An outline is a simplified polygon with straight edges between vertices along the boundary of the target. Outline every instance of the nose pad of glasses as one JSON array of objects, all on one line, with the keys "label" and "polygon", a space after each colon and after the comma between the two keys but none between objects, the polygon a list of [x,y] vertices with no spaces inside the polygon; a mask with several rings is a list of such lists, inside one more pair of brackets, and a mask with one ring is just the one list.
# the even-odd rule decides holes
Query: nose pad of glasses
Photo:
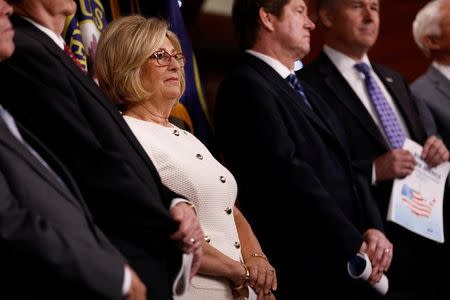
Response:
[{"label": "nose pad of glasses", "polygon": [[174,57],[171,57],[170,62],[168,65],[169,68],[172,69],[179,69],[183,67],[182,63]]}]

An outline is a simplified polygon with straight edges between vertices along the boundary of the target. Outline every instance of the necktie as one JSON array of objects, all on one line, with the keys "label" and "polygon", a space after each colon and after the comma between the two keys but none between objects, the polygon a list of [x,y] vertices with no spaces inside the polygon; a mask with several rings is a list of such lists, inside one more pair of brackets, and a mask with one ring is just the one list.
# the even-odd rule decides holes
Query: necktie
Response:
[{"label": "necktie", "polygon": [[405,138],[405,134],[398,120],[391,107],[384,96],[384,95],[374,79],[371,75],[369,66],[365,63],[359,63],[354,66],[359,72],[364,73],[365,79],[365,83],[367,91],[372,102],[374,106],[383,129],[388,139],[391,148],[396,149],[402,149]]},{"label": "necktie", "polygon": [[307,106],[308,108],[312,110],[312,107],[304,92],[304,90],[295,74],[291,74],[286,78],[294,88],[300,95],[302,99]]},{"label": "necktie", "polygon": [[76,57],[73,53],[70,48],[67,44],[64,44],[64,50],[66,53],[72,60],[75,63],[79,69],[83,71],[83,73],[87,74],[87,72],[83,66]]},{"label": "necktie", "polygon": [[64,182],[61,179],[51,168],[41,156],[24,140],[18,128],[14,119],[11,114],[0,105],[0,118],[2,118],[5,123],[10,131],[19,142],[21,142],[42,165],[63,185],[65,186]]}]

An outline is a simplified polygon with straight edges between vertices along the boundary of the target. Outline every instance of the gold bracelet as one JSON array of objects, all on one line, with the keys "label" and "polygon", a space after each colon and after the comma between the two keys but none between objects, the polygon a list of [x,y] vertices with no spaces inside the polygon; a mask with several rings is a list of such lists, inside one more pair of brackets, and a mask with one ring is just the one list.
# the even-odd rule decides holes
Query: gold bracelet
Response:
[{"label": "gold bracelet", "polygon": [[245,263],[241,260],[241,264],[243,267],[245,271],[245,278],[243,282],[238,286],[237,287],[233,287],[234,290],[240,290],[247,286],[248,282],[250,278],[250,274],[249,269]]},{"label": "gold bracelet", "polygon": [[267,261],[268,262],[269,262],[268,258],[262,253],[253,253],[249,256],[252,257],[261,258]]},{"label": "gold bracelet", "polygon": [[196,207],[194,203],[195,202],[188,201],[190,202],[185,202],[188,206],[188,207],[192,208],[196,215],[197,213]]}]

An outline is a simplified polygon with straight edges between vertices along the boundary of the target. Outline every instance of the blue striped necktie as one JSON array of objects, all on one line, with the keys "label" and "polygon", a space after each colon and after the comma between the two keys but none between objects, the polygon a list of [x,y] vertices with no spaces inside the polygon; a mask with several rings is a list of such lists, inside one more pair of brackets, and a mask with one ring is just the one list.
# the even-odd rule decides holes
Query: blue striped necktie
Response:
[{"label": "blue striped necktie", "polygon": [[392,149],[402,149],[405,138],[405,133],[391,107],[387,101],[379,86],[371,75],[369,66],[365,63],[359,63],[354,66],[359,72],[364,73],[365,79],[365,83],[368,94],[373,104],[377,114],[382,126],[384,132]]},{"label": "blue striped necktie", "polygon": [[297,77],[295,74],[291,74],[286,78],[293,87],[299,94],[304,102],[307,106],[308,108],[312,110],[312,107],[304,92],[304,90]]}]

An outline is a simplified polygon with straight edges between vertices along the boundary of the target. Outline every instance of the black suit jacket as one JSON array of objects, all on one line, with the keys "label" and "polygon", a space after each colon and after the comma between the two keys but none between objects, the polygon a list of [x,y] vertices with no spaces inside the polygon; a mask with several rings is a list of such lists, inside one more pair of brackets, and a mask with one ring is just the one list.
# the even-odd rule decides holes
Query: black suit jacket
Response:
[{"label": "black suit jacket", "polygon": [[[372,164],[377,157],[389,151],[388,145],[372,118],[350,86],[325,53],[322,52],[317,59],[303,68],[298,75],[316,90],[338,114],[341,122],[344,126],[349,143],[353,164],[365,174],[367,182],[371,182],[372,174]],[[413,268],[419,272],[427,272],[430,268],[428,264],[435,268],[428,259],[438,257],[437,253],[439,246],[427,239],[413,233],[391,222],[387,222],[385,226],[388,237],[394,244],[394,257],[389,276],[391,280],[391,290],[406,289],[413,291],[423,288],[427,289],[427,284],[432,287],[433,275],[425,278],[419,277],[409,271]],[[391,95],[404,119],[413,140],[423,145],[427,137],[416,101],[412,95],[406,83],[400,74],[380,65],[371,63],[373,68]],[[386,215],[392,186],[392,182],[379,183],[372,187],[372,192],[376,199],[384,220]]]},{"label": "black suit jacket", "polygon": [[[57,167],[60,177],[65,179],[66,186],[59,182],[54,175],[37,160],[10,132],[0,117],[0,263],[2,267],[1,284],[1,299],[56,299],[60,297],[67,299],[121,299],[121,294],[125,261],[95,225],[78,191],[71,178],[60,164],[54,159],[47,161]],[[53,155],[45,151],[31,135],[22,130],[23,137],[49,158]],[[69,192],[68,187],[74,192]]]},{"label": "black suit jacket", "polygon": [[107,98],[93,81],[82,73],[69,57],[46,35],[34,26],[22,18],[16,16],[11,18],[16,32],[15,38],[16,48],[14,55],[0,66],[0,75],[3,80],[3,92],[6,96],[2,103],[19,120],[30,129],[59,156],[74,176],[87,203],[97,223],[113,242],[125,255],[132,266],[149,286],[158,287],[149,289],[148,296],[153,299],[165,299],[169,297],[169,289],[168,268],[172,270],[179,266],[181,255],[168,235],[177,229],[178,225],[171,217],[168,209],[170,202],[176,195],[163,186],[155,168],[116,108]]},{"label": "black suit jacket", "polygon": [[[346,132],[350,147],[353,164],[365,174],[370,183],[372,176],[372,166],[375,159],[379,156],[389,151],[389,146],[370,115],[359,98],[325,53],[322,52],[318,58],[298,72],[298,76],[304,80],[316,90],[338,114]],[[396,72],[377,64],[371,63],[373,68],[391,95],[406,123],[412,139],[421,144],[425,142],[427,135],[421,121],[415,100],[411,94],[407,84],[401,76]],[[383,216],[386,213],[391,190],[392,182],[378,184],[373,188]]]},{"label": "black suit jacket", "polygon": [[[216,134],[226,161],[237,179],[239,188],[238,199],[244,213],[249,219],[264,250],[277,270],[279,281],[277,299],[294,299],[307,290],[318,295],[359,295],[356,291],[362,288],[367,296],[372,290],[357,286],[358,282],[349,279],[346,268],[347,261],[358,252],[363,240],[362,235],[367,228],[381,228],[381,220],[374,202],[370,199],[363,199],[358,196],[362,191],[350,166],[344,134],[332,113],[326,105],[307,85],[303,87],[314,109],[313,113],[303,102],[295,90],[268,65],[256,57],[246,54],[241,64],[222,82],[218,93],[216,111]],[[295,239],[301,246],[294,249],[290,241]]]}]

